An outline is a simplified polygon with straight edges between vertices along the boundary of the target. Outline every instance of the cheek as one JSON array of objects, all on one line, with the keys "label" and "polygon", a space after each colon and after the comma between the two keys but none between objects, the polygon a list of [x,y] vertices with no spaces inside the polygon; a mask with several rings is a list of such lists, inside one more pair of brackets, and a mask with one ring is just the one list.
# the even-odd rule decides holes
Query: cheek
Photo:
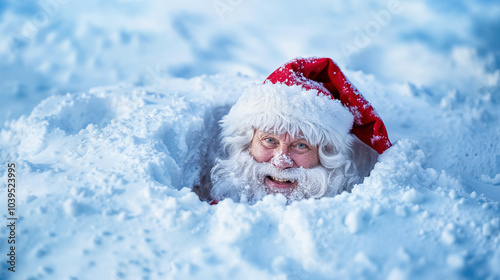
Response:
[{"label": "cheek", "polygon": [[250,154],[256,161],[260,163],[264,162],[268,162],[273,156],[273,155],[272,151],[263,147],[259,145],[252,144],[250,148]]},{"label": "cheek", "polygon": [[306,154],[298,156],[294,160],[298,167],[302,166],[304,168],[313,168],[319,165],[319,155],[316,153],[309,153],[311,154]]}]

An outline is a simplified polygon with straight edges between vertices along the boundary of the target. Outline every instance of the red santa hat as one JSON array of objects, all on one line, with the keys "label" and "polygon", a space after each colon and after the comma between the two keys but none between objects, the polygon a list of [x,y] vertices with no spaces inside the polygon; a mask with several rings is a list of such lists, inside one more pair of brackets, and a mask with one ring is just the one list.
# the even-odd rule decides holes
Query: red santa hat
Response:
[{"label": "red santa hat", "polygon": [[242,135],[244,131],[254,128],[281,133],[287,132],[293,135],[301,134],[311,143],[318,144],[333,137],[337,139],[345,138],[349,131],[380,154],[391,146],[384,123],[370,104],[349,81],[340,70],[338,66],[329,58],[297,58],[285,64],[271,74],[264,83],[248,87],[226,117],[221,122],[223,136]]}]

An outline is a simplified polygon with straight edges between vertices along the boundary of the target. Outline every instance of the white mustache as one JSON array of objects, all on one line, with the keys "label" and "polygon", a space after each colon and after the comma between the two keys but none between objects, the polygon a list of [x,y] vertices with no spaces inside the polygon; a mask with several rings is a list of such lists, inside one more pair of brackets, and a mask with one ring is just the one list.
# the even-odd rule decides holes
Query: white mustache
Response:
[{"label": "white mustache", "polygon": [[305,181],[309,176],[313,176],[312,174],[319,170],[323,170],[323,167],[319,166],[314,168],[306,169],[302,167],[294,168],[280,169],[271,164],[267,163],[256,163],[260,166],[256,170],[257,174],[256,174],[259,178],[269,176],[281,179],[292,181],[299,181],[299,183]]},{"label": "white mustache", "polygon": [[305,191],[310,195],[315,196],[324,193],[328,178],[328,174],[324,167],[320,166],[308,169],[302,168],[304,167],[294,168],[280,169],[269,163],[259,163],[254,160],[252,156],[246,153],[242,153],[240,160],[246,163],[246,168],[243,169],[243,175],[242,177],[247,179],[248,183],[252,180],[256,180],[263,184],[265,177],[269,176],[294,182],[294,181],[298,181],[298,185],[299,191]]},{"label": "white mustache", "polygon": [[212,179],[214,183],[211,193],[215,199],[222,199],[228,197],[241,202],[255,202],[265,196],[267,192],[264,181],[267,176],[270,176],[291,181],[297,181],[296,188],[286,195],[289,200],[297,200],[310,197],[320,197],[324,195],[327,190],[330,178],[327,169],[320,165],[314,168],[306,169],[302,167],[296,168],[279,169],[270,163],[259,163],[246,151],[242,151],[233,158],[225,160],[219,160],[212,171]]},{"label": "white mustache", "polygon": [[255,170],[259,173],[257,175],[260,177],[264,177],[269,176],[292,181],[298,181],[304,177],[304,173],[305,169],[301,168],[297,168],[279,169],[274,166],[274,165],[267,163],[262,163],[257,165],[260,167]]}]

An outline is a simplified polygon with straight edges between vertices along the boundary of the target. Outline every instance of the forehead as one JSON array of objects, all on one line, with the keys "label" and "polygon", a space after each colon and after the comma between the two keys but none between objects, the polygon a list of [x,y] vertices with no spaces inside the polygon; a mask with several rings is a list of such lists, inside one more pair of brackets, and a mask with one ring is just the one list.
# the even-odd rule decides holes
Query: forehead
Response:
[{"label": "forehead", "polygon": [[302,132],[299,132],[298,135],[291,135],[291,134],[287,132],[285,133],[281,133],[273,131],[266,131],[258,129],[255,129],[255,131],[254,135],[258,137],[269,136],[278,139],[282,141],[290,141],[288,142],[303,141],[308,142]]}]

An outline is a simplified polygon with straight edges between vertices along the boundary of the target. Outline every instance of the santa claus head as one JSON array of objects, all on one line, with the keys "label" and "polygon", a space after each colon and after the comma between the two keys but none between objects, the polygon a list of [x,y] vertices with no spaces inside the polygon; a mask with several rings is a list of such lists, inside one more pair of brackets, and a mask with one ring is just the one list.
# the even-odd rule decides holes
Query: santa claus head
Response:
[{"label": "santa claus head", "polygon": [[225,155],[217,160],[211,174],[213,184],[211,195],[216,200],[231,198],[236,201],[253,202],[268,194],[282,194],[290,200],[313,197],[333,196],[343,191],[348,191],[368,173],[376,159],[377,152],[381,153],[391,145],[384,124],[373,108],[346,78],[334,62],[327,58],[301,58],[290,61],[271,74],[263,84],[256,84],[247,88],[230,111],[221,121],[222,139]]}]

